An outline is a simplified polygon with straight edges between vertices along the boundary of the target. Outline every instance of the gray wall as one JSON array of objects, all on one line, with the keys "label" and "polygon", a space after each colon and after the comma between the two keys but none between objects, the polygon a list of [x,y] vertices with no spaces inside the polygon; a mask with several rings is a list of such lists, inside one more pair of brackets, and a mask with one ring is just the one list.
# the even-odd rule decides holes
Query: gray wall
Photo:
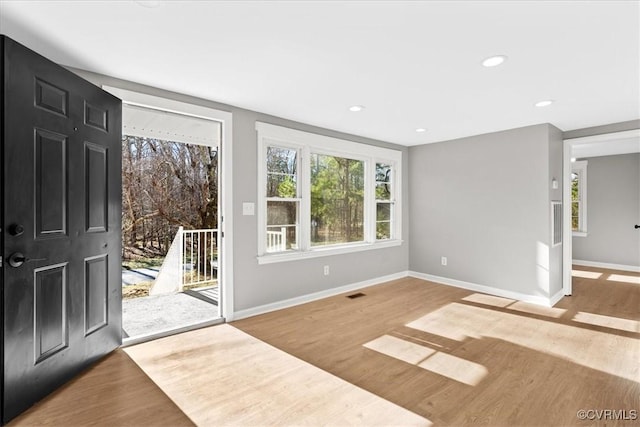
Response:
[{"label": "gray wall", "polygon": [[[234,254],[234,312],[284,300],[405,271],[408,269],[408,221],[407,148],[396,145],[319,128],[189,96],[175,93],[74,69],[80,75],[98,85],[107,85],[227,111],[233,113],[233,198],[234,220],[233,234]],[[255,128],[255,121],[260,121],[367,144],[397,149],[403,151],[403,236],[406,243],[397,247],[297,261],[292,261],[274,264],[257,265],[257,216],[242,216],[242,202],[257,202],[257,140]],[[330,265],[331,275],[323,276],[323,265]]]},{"label": "gray wall", "polygon": [[573,259],[580,260],[640,267],[640,230],[633,229],[635,224],[640,224],[640,153],[588,158],[587,175],[587,237],[573,237]]},{"label": "gray wall", "polygon": [[[561,188],[552,192],[550,176],[562,180],[562,147],[561,132],[552,126],[544,124],[409,148],[410,211],[409,215],[411,232],[409,269],[413,271],[459,280],[519,293],[547,298],[561,289],[561,250],[550,250],[550,200],[561,200]],[[448,256],[448,266],[442,266],[440,262],[441,256]]]}]

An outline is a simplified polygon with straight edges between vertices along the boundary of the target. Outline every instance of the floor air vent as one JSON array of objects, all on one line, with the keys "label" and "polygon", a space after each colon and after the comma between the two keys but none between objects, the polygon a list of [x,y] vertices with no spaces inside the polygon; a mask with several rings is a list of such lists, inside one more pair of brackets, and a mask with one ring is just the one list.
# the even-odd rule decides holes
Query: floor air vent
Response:
[{"label": "floor air vent", "polygon": [[359,292],[357,293],[346,296],[348,297],[346,298],[353,299],[366,296],[364,293]]}]

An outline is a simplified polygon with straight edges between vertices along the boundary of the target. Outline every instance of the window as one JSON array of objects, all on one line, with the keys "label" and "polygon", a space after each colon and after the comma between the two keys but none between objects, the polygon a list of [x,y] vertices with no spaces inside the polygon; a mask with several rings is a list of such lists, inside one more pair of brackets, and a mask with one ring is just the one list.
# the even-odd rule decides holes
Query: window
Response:
[{"label": "window", "polygon": [[390,239],[392,235],[392,224],[394,199],[392,197],[392,191],[393,191],[391,179],[393,169],[391,165],[380,163],[376,163],[376,185],[375,189],[376,207],[376,240]]},{"label": "window", "polygon": [[311,246],[317,246],[364,241],[364,161],[335,156],[312,153],[310,165],[311,184]]},{"label": "window", "polygon": [[298,185],[298,157],[297,150],[272,146],[267,147],[266,166],[266,204],[267,220],[266,233],[267,243],[266,248],[267,252],[279,252],[298,248],[300,200]]},{"label": "window", "polygon": [[587,161],[577,161],[572,164],[571,183],[571,223],[573,234],[577,236],[586,235],[587,229],[587,217],[586,213],[587,209]]},{"label": "window", "polygon": [[259,263],[265,263],[370,249],[401,244],[400,201],[401,152],[394,150],[323,136],[258,122],[257,124],[259,153],[258,168],[259,189],[258,208],[258,227]]}]

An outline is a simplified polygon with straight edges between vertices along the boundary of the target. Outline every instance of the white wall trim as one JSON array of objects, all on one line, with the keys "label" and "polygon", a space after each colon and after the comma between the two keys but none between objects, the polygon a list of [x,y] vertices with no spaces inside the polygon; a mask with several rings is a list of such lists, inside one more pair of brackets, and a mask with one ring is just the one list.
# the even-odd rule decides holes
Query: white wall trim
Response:
[{"label": "white wall trim", "polygon": [[[573,248],[572,242],[571,221],[571,172],[572,164],[570,159],[573,157],[574,147],[587,147],[590,145],[602,144],[616,140],[621,140],[629,138],[640,138],[640,129],[634,129],[630,130],[575,138],[564,139],[563,144],[563,200],[565,201],[563,212],[563,276],[563,289],[565,295],[572,295],[572,277],[571,272]],[[605,155],[612,154],[611,152],[602,151],[597,155]],[[638,271],[638,270],[626,270],[629,271]],[[614,144],[606,144],[610,146]],[[635,269],[636,267],[630,266]]]},{"label": "white wall trim", "polygon": [[103,85],[104,90],[118,97],[125,103],[132,105],[212,120],[220,123],[222,128],[220,147],[221,183],[219,204],[220,220],[219,229],[224,238],[220,237],[221,271],[221,298],[220,315],[228,321],[233,320],[234,301],[233,256],[233,191],[232,174],[233,166],[232,149],[233,145],[232,128],[232,112],[225,111],[134,91]]},{"label": "white wall trim", "polygon": [[565,296],[564,294],[564,290],[562,289],[559,291],[549,299],[549,304],[552,308],[556,304]]},{"label": "white wall trim", "polygon": [[[395,245],[400,244],[402,239],[402,151],[297,130],[285,127],[257,121],[255,127],[257,132],[258,160],[258,189],[257,218],[259,229],[257,237],[258,243],[258,263],[263,264],[289,260],[293,261],[310,257],[332,254],[342,254],[341,250],[346,248],[349,252],[367,249],[367,244],[373,244],[377,247],[382,247],[387,243],[376,240],[375,163],[383,163],[391,165],[393,176],[391,180],[393,197],[392,224],[392,240],[396,241]],[[364,189],[364,232],[363,241],[356,244],[338,244],[321,248],[314,248],[311,243],[309,232],[310,226],[311,157],[314,153],[346,157],[364,162],[365,168]],[[268,254],[266,246],[267,214],[267,202],[274,199],[267,197],[266,153],[269,146],[286,148],[297,151],[298,166],[297,170],[298,188],[297,197],[288,200],[297,202],[299,211],[296,223],[298,231],[296,250]]]},{"label": "white wall trim", "polygon": [[366,287],[372,286],[406,277],[410,274],[405,271],[376,278],[338,287],[325,290],[293,298],[251,308],[238,311],[233,314],[233,319],[237,320],[291,307],[348,292]]},{"label": "white wall trim", "polygon": [[489,294],[502,297],[548,307],[553,306],[552,302],[556,295],[551,298],[547,298],[542,296],[529,295],[474,283],[457,280],[413,271],[408,271],[409,276],[441,284]]},{"label": "white wall trim", "polygon": [[307,251],[295,251],[267,254],[257,257],[258,265],[301,260],[329,256],[339,255],[358,252],[401,246],[404,242],[401,240],[381,240],[374,243],[368,243],[348,244],[337,246],[325,247],[321,247]]},{"label": "white wall trim", "polygon": [[563,140],[563,178],[562,182],[563,204],[563,236],[562,259],[562,282],[564,295],[572,295],[572,290],[571,261],[573,248],[572,241],[571,206],[571,183],[572,165],[571,161],[573,146],[571,140]]},{"label": "white wall trim", "polygon": [[640,138],[640,129],[632,129],[630,130],[600,134],[566,139],[564,140],[576,144],[588,144],[593,143],[606,142],[617,139],[630,138]]},{"label": "white wall trim", "polygon": [[590,261],[582,260],[576,260],[572,260],[573,265],[601,268],[615,270],[619,270],[633,272],[640,272],[640,266],[635,266],[607,263]]}]

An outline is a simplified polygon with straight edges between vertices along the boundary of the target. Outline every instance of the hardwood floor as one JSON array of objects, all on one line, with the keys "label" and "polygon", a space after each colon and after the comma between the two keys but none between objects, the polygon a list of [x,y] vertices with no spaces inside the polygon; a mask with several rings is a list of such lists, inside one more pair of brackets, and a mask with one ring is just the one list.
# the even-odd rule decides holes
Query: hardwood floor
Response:
[{"label": "hardwood floor", "polygon": [[169,426],[175,427],[195,425],[153,382],[123,350],[117,350],[10,422],[7,427],[30,426]]},{"label": "hardwood floor", "polygon": [[[198,330],[119,350],[9,424],[13,426],[34,425],[275,425],[487,425],[492,426],[633,425],[632,417],[640,413],[640,274],[583,267],[574,267],[574,296],[564,298],[552,309],[409,278],[360,290],[367,296],[351,300],[341,295],[224,325]],[[624,411],[601,421],[577,419],[580,409]]]},{"label": "hardwood floor", "polygon": [[429,421],[417,415],[275,348],[229,325],[219,325],[165,338],[132,347],[125,350],[198,426],[252,426],[327,425],[344,426],[348,425],[381,426],[397,425],[410,426],[429,426]]},{"label": "hardwood floor", "polygon": [[[640,285],[618,280],[637,280],[638,274],[577,267],[577,272],[590,272],[592,278],[574,277],[574,296],[565,298],[552,309],[408,278],[362,290],[367,296],[353,300],[339,296],[235,322],[234,326],[274,346],[428,419],[437,425],[591,425],[592,421],[579,421],[577,410],[604,409],[625,410],[627,418],[640,409],[640,332],[639,323]],[[616,420],[605,422],[609,425],[630,423]]]}]

